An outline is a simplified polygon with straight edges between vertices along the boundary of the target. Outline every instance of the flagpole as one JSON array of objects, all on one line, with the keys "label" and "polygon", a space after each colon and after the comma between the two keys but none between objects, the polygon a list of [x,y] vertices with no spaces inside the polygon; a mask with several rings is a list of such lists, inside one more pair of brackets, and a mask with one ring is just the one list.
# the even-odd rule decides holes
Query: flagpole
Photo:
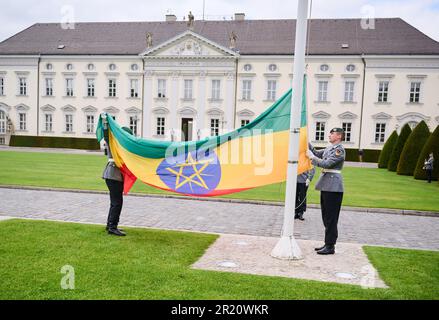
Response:
[{"label": "flagpole", "polygon": [[307,35],[307,26],[308,0],[298,0],[298,6],[296,26],[293,77],[292,90],[292,99],[290,117],[290,125],[289,144],[287,169],[286,194],[284,212],[284,219],[281,237],[271,253],[273,257],[281,259],[302,259],[302,252],[294,237],[294,222],[297,173],[299,154],[300,116],[300,111],[302,103],[303,82],[304,78],[305,58],[305,50]]}]

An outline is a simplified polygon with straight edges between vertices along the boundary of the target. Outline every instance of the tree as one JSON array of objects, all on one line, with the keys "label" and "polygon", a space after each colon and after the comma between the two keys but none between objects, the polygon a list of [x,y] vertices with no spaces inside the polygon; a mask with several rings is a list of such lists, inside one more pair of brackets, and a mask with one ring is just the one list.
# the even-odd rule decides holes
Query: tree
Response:
[{"label": "tree", "polygon": [[433,179],[435,180],[439,178],[439,126],[437,126],[425,144],[419,156],[415,170],[414,175],[414,179],[418,179],[427,180],[426,172],[423,168],[425,159],[427,159],[430,153],[433,153],[434,160],[433,167]]},{"label": "tree", "polygon": [[392,132],[392,133],[385,143],[379,157],[378,166],[380,168],[387,168],[390,157],[393,149],[397,141],[398,137],[396,130]]},{"label": "tree", "polygon": [[412,176],[418,161],[419,156],[424,146],[430,135],[429,129],[425,121],[421,121],[415,128],[410,135],[407,140],[405,144],[398,163],[397,170],[397,175],[407,175]]},{"label": "tree", "polygon": [[407,124],[403,126],[403,127],[392,151],[392,153],[389,159],[389,162],[387,167],[389,171],[396,171],[397,167],[400,157],[402,151],[405,143],[412,130],[408,124]]}]

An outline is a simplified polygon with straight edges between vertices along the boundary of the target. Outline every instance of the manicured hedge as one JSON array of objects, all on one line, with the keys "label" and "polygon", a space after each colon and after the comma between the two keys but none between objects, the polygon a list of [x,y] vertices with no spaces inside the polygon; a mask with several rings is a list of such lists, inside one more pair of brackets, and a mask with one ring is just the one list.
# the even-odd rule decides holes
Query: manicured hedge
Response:
[{"label": "manicured hedge", "polygon": [[433,164],[433,179],[435,180],[439,178],[439,126],[437,126],[425,144],[419,156],[415,170],[414,175],[414,179],[418,179],[427,180],[426,172],[423,168],[425,160],[428,158],[430,153],[433,152],[434,161]]},{"label": "manicured hedge", "polygon": [[419,156],[424,146],[430,135],[429,129],[425,121],[421,121],[415,128],[410,135],[407,140],[405,144],[398,163],[397,172],[398,175],[407,175],[412,176],[414,172]]},{"label": "manicured hedge", "polygon": [[412,131],[409,125],[405,124],[401,130],[400,134],[394,147],[391,154],[388,165],[387,167],[389,171],[396,171],[402,150],[403,150],[405,143]]},{"label": "manicured hedge", "polygon": [[10,146],[31,147],[61,148],[81,149],[90,150],[96,150],[100,149],[100,144],[98,143],[96,138],[85,138],[63,137],[34,136],[25,136],[11,135]]},{"label": "manicured hedge", "polygon": [[392,133],[385,143],[381,152],[380,155],[378,162],[378,167],[381,168],[387,168],[390,157],[395,144],[396,144],[398,137],[396,130],[392,132]]}]

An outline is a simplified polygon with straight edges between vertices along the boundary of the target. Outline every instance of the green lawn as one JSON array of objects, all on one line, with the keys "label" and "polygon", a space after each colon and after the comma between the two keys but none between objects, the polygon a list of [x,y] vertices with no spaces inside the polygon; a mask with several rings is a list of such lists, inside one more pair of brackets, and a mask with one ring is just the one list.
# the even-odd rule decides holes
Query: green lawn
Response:
[{"label": "green lawn", "polygon": [[[0,170],[0,184],[7,185],[42,186],[48,187],[82,189],[89,190],[107,190],[104,181],[100,178],[107,158],[101,154],[96,155],[65,154],[0,151],[0,167],[5,169]],[[390,208],[434,211],[439,212],[439,184],[435,182],[428,184],[424,181],[416,180],[412,177],[400,176],[382,169],[360,168],[347,167],[343,171],[345,183],[345,193],[342,205],[349,206]],[[267,200],[272,201],[284,201],[285,183],[266,186],[226,196],[230,198]],[[147,186],[137,181],[132,191],[140,193],[157,193],[162,194],[167,192]],[[309,194],[309,203],[319,203],[319,194],[314,188],[317,176],[311,186]]]},{"label": "green lawn", "polygon": [[[107,235],[102,226],[14,219],[0,222],[2,237],[0,244],[0,299],[439,299],[439,252],[394,249],[366,246],[365,251],[385,282],[389,285],[390,289],[363,289],[358,286],[284,278],[198,270],[191,269],[190,265],[198,259],[215,239],[215,235],[194,233],[128,228],[129,236],[120,238]],[[65,265],[72,265],[75,271],[75,290],[65,290],[61,288],[61,268]]]}]

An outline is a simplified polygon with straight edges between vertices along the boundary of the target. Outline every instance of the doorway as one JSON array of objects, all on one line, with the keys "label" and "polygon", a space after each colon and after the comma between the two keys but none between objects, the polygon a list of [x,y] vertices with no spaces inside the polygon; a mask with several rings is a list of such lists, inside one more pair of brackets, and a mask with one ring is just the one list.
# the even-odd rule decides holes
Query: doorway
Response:
[{"label": "doorway", "polygon": [[182,118],[182,125],[181,129],[182,133],[182,141],[190,141],[192,140],[193,122],[193,118]]}]

